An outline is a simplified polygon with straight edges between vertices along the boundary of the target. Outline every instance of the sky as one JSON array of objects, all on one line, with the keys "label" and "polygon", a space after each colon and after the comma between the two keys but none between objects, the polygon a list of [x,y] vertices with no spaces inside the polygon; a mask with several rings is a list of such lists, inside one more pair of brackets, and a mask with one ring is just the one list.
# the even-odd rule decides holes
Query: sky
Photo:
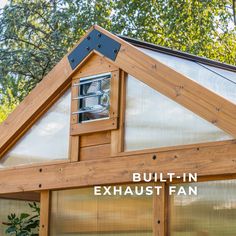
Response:
[{"label": "sky", "polygon": [[0,0],[0,8],[4,7],[7,2],[7,0]]}]

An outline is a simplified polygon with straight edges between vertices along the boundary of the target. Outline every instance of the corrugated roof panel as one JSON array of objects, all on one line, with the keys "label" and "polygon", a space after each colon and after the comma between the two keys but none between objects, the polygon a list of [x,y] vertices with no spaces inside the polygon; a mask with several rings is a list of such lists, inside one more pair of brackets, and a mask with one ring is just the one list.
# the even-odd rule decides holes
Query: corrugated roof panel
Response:
[{"label": "corrugated roof panel", "polygon": [[181,58],[175,56],[153,51],[148,49],[138,48],[142,51],[153,58],[159,61],[175,70],[184,75],[203,86],[219,95],[232,102],[236,104],[236,72],[234,72],[210,66],[189,60]]}]

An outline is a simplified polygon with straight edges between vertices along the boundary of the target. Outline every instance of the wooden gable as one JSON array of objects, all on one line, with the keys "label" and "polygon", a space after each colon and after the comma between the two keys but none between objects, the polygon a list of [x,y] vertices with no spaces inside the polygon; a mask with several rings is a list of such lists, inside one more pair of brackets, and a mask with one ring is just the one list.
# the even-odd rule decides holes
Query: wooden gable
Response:
[{"label": "wooden gable", "polygon": [[[122,44],[115,60],[109,59],[95,50],[91,51],[73,71],[66,55],[42,81],[23,101],[0,127],[1,134],[0,139],[0,156],[2,157],[45,111],[69,88],[82,77],[90,76],[96,73],[113,72],[119,77],[119,90],[113,99],[118,101],[117,112],[114,123],[109,124],[114,127],[100,125],[91,131],[86,128],[79,133],[73,128],[76,123],[72,115],[71,120],[70,151],[70,159],[61,163],[49,163],[0,171],[0,192],[3,193],[52,189],[110,183],[114,182],[128,182],[131,171],[136,171],[142,167],[142,171],[167,170],[170,162],[174,171],[179,172],[184,168],[194,171],[198,169],[201,176],[229,174],[235,174],[234,162],[236,147],[235,141],[212,142],[203,144],[185,145],[178,147],[171,147],[130,152],[124,152],[124,131],[125,95],[126,86],[125,75],[130,74],[150,87],[170,98],[236,138],[236,105],[214,93],[165,65],[145,54],[138,49],[123,40],[95,25],[80,41],[78,45],[84,40],[91,31],[95,29],[110,38]],[[30,176],[32,180],[29,184],[25,176]],[[112,173],[104,171],[112,167]],[[211,173],[208,169],[209,164],[213,169]],[[80,173],[81,178],[77,178],[76,173]],[[224,157],[220,156],[224,149]],[[72,100],[71,107],[75,106]],[[116,181],[112,178],[117,175]],[[89,167],[86,161],[90,161]],[[157,160],[152,157],[158,156]]]},{"label": "wooden gable", "polygon": [[[0,157],[4,154],[40,116],[70,85],[74,73],[84,74],[80,69],[91,55],[97,54],[101,56],[101,59],[93,61],[99,65],[107,61],[110,68],[114,67],[119,68],[143,82],[152,88],[158,91],[182,105],[233,136],[236,137],[236,105],[212,92],[198,84],[192,81],[185,76],[177,72],[147,55],[128,43],[98,26],[93,26],[78,44],[94,29],[113,39],[122,45],[114,61],[107,58],[102,55],[95,50],[91,51],[85,59],[73,71],[66,55],[42,81],[25,99],[6,120],[0,126],[1,133],[0,140]],[[91,60],[84,67],[88,72],[93,70],[90,64]]]}]

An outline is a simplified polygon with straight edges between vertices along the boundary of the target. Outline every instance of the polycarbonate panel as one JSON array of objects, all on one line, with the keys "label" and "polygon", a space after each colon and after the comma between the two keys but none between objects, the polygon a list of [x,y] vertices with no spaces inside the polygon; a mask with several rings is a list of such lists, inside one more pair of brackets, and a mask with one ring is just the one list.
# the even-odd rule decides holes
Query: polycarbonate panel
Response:
[{"label": "polycarbonate panel", "polygon": [[47,161],[57,160],[68,159],[69,145],[69,136],[70,114],[71,93],[68,91],[37,121],[17,143],[0,161],[0,168],[35,163],[39,163]]},{"label": "polycarbonate panel", "polygon": [[236,72],[229,71],[221,69],[216,68],[211,66],[207,66],[203,64],[196,62],[169,55],[162,53],[153,51],[146,49],[138,48],[148,55],[179,72],[184,75],[203,86],[223,97],[236,104]]},{"label": "polycarbonate panel", "polygon": [[4,199],[0,199],[0,234],[1,236],[6,235],[10,235],[5,233],[6,230],[9,226],[2,224],[8,222],[8,215],[12,214],[16,214],[17,217],[19,217],[21,213],[27,213],[31,215],[33,215],[36,213],[32,213],[32,209],[31,209],[28,204],[31,203],[26,201],[12,200]]},{"label": "polycarbonate panel", "polygon": [[198,186],[198,196],[191,196],[175,195],[171,196],[170,207],[170,236],[236,236],[236,180],[227,180],[225,181],[216,181],[191,184],[193,186]]},{"label": "polycarbonate panel", "polygon": [[152,236],[152,196],[107,196],[95,196],[92,187],[91,188],[87,188],[68,190],[53,191],[52,194],[51,210],[50,235],[53,236],[69,236],[67,235],[94,236],[102,235],[111,236]]},{"label": "polycarbonate panel", "polygon": [[153,148],[171,146],[190,144],[232,139],[232,137],[212,124],[206,121],[192,112],[170,99],[154,90],[148,86],[129,75],[127,81],[125,125],[125,150],[136,150],[148,148]]}]

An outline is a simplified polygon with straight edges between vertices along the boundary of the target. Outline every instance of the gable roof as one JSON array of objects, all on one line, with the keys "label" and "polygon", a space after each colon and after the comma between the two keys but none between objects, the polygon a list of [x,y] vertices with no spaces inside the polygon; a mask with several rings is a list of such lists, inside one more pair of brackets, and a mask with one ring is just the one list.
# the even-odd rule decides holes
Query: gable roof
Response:
[{"label": "gable roof", "polygon": [[218,68],[234,72],[236,72],[236,66],[230,64],[224,63],[214,60],[209,59],[204,57],[196,56],[196,55],[181,51],[162,46],[151,43],[150,43],[133,38],[125,36],[120,35],[116,35],[120,38],[131,44],[140,48],[148,49],[153,51],[158,52],[169,55],[173,56],[192,61],[202,63],[206,65],[212,66]]},{"label": "gable roof", "polygon": [[[2,156],[23,134],[50,106],[70,85],[71,78],[76,70],[84,64],[91,54],[96,53],[104,57],[109,61],[129,74],[133,76],[159,92],[170,98],[198,115],[222,129],[236,138],[236,105],[193,81],[187,77],[146,54],[122,39],[112,34],[98,26],[93,26],[79,42],[44,78],[32,91],[24,100],[9,116],[0,126],[0,156]],[[107,38],[117,42],[120,46],[119,50],[114,50],[115,56],[110,58],[106,50],[101,49],[97,43],[92,49],[82,48],[87,52],[81,59],[76,66],[71,67],[69,60],[72,53],[82,45],[86,39],[95,29]],[[76,50],[79,54],[81,51]]]}]

